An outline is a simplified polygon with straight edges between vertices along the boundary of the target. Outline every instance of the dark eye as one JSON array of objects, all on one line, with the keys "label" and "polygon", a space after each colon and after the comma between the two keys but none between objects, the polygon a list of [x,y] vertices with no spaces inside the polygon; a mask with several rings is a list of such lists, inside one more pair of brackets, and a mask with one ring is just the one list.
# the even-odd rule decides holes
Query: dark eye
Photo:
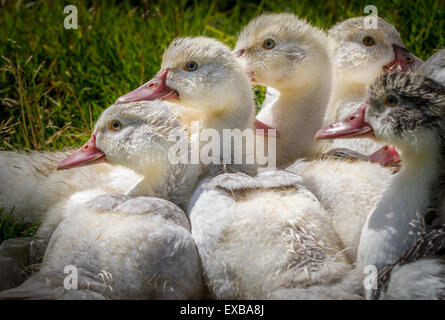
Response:
[{"label": "dark eye", "polygon": [[384,104],[389,107],[392,107],[397,105],[398,104],[398,100],[396,96],[392,95],[387,95],[389,96],[386,96],[384,100]]},{"label": "dark eye", "polygon": [[190,61],[186,63],[185,62],[183,69],[185,70],[183,71],[191,72],[196,71],[198,68],[198,64],[194,61]]},{"label": "dark eye", "polygon": [[273,49],[276,45],[276,42],[272,39],[267,39],[263,41],[262,47],[267,50]]},{"label": "dark eye", "polygon": [[118,120],[111,120],[108,125],[109,130],[114,131],[112,132],[117,132],[122,130],[122,123]]},{"label": "dark eye", "polygon": [[375,41],[373,37],[369,36],[365,36],[362,40],[362,43],[366,46],[371,46],[375,45]]}]

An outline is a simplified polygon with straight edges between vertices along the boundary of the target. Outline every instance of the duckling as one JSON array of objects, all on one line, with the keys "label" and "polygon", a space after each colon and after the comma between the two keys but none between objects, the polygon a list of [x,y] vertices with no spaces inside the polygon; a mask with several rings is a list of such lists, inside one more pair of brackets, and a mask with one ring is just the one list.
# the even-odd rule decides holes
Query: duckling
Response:
[{"label": "duckling", "polygon": [[[185,183],[175,186],[178,181],[173,175],[168,176],[173,169],[182,168],[178,166],[170,168],[168,157],[162,158],[163,154],[159,151],[160,157],[146,159],[127,156],[130,152],[135,154],[139,152],[145,156],[151,153],[144,154],[140,148],[147,147],[142,144],[132,143],[127,146],[121,143],[122,150],[116,150],[114,156],[121,154],[122,158],[113,160],[113,162],[108,161],[103,157],[93,159],[95,164],[106,162],[123,167],[122,163],[140,178],[132,181],[132,185],[122,193],[131,196],[148,195],[170,200],[183,209],[187,208],[188,202],[196,184],[197,180],[187,176],[183,177],[190,180],[190,184]],[[143,128],[151,129],[148,124],[155,123],[160,131],[163,121],[169,130],[168,121],[175,116],[166,104],[160,101],[147,103],[137,103],[123,104],[121,108],[115,106],[109,107],[104,115],[98,122],[97,127],[105,133],[101,141],[105,141],[110,131],[119,133],[119,129],[111,127],[115,123],[119,126],[121,116],[129,118],[135,114],[150,115],[146,126],[139,126],[133,138],[137,138],[136,133],[143,137]],[[69,207],[78,203],[84,203],[93,196],[110,193],[105,182],[104,186],[95,184],[71,195],[52,205],[45,214],[36,236],[42,238],[49,238],[56,227],[70,212]],[[77,167],[77,157],[91,153],[91,157],[95,158],[97,149],[91,148],[96,142],[98,133],[96,129],[91,139],[84,144],[78,152],[59,163],[56,168],[59,171]],[[107,128],[103,120],[115,115],[116,121]],[[197,165],[188,165],[198,173],[201,174],[201,167]],[[128,115],[127,109],[135,109]],[[88,175],[87,181],[93,180]],[[98,155],[104,155],[99,150]],[[144,179],[147,175],[151,179]],[[128,128],[122,134],[128,131]]]},{"label": "duckling", "polygon": [[[253,130],[254,126],[255,108],[251,86],[242,66],[233,57],[229,48],[217,40],[204,37],[186,38],[175,39],[164,53],[161,69],[152,81],[151,80],[137,89],[119,98],[117,103],[158,99],[167,100],[180,116],[184,125],[189,129],[191,120],[199,120],[201,129],[215,129],[223,138],[223,131],[228,129]],[[223,139],[221,138],[220,150],[224,150]]]},{"label": "duckling", "polygon": [[[331,96],[324,120],[324,126],[339,121],[359,108],[365,98],[368,87],[377,77],[385,72],[396,71],[412,71],[419,67],[422,61],[407,50],[404,45],[396,28],[382,18],[377,17],[377,29],[369,29],[365,22],[365,17],[357,17],[349,19],[337,24],[328,31],[329,49],[331,59],[333,66],[333,84]],[[358,140],[349,139],[347,140],[334,140],[326,145],[325,149],[346,148],[368,155],[379,149],[381,145],[371,140],[363,139]]]},{"label": "duckling", "polygon": [[[403,49],[399,35],[393,26],[382,19],[378,19],[378,30],[369,30],[364,27],[364,18],[353,18],[338,24],[329,31],[330,55],[334,69],[333,93],[330,100],[325,120],[345,118],[342,124],[350,121],[345,110],[355,110],[363,100],[366,94],[367,86],[379,74],[390,69],[400,69],[404,71],[415,68],[420,64],[420,60]],[[381,192],[397,169],[399,157],[390,156],[390,163],[395,165],[386,169],[360,161],[353,164],[331,160],[316,161],[304,166],[300,163],[293,164],[289,169],[302,175],[304,181],[304,185],[312,191],[332,215],[337,232],[349,250],[348,254],[352,261],[356,261],[356,252],[363,224],[372,208],[379,198]],[[377,150],[374,155],[380,153],[377,149],[386,147],[374,141],[364,139],[336,140],[327,144],[324,148],[328,150],[349,149],[367,155]],[[369,42],[370,46],[366,46],[362,41]],[[355,186],[364,186],[364,190]],[[373,160],[373,155],[368,158]],[[357,116],[351,116],[353,120]],[[320,138],[317,133],[316,139]]]},{"label": "duckling", "polygon": [[[253,81],[257,83],[280,89],[281,93],[276,103],[264,107],[257,118],[269,125],[278,129],[280,135],[277,140],[277,167],[288,165],[288,161],[283,161],[283,153],[291,153],[302,148],[309,148],[316,151],[313,157],[323,148],[313,143],[313,135],[322,122],[329,97],[332,72],[330,62],[326,36],[322,31],[310,26],[291,14],[268,14],[259,17],[248,24],[241,33],[234,52],[244,64]],[[347,250],[346,254],[351,261],[355,261],[357,248],[361,229],[366,219],[366,215],[356,209],[364,205],[370,210],[377,199],[381,189],[389,178],[392,170],[359,161],[353,164],[348,162],[328,159],[309,163],[298,161],[285,170],[301,175],[305,187],[315,194],[329,214],[331,220]],[[371,157],[361,156],[362,160],[382,161],[386,165],[398,161],[393,158],[395,150],[382,148]],[[367,190],[374,189],[374,195],[369,197],[367,193],[358,193],[354,185],[371,185]],[[303,58],[288,59],[287,50],[298,53],[306,52]],[[299,146],[284,147],[287,139]],[[300,132],[311,134],[307,139],[301,138]],[[302,155],[294,154],[288,160],[293,161]],[[261,114],[274,120],[269,122],[260,117]],[[383,154],[388,154],[392,151],[389,159],[381,158]],[[348,150],[347,157],[358,157]],[[264,47],[268,45],[273,46],[268,50]],[[311,102],[320,103],[315,107]],[[284,150],[279,150],[280,143]],[[340,182],[341,188],[336,184]],[[340,188],[343,192],[337,192]]]},{"label": "duckling", "polygon": [[231,53],[229,48],[217,40],[204,37],[187,37],[175,39],[164,53],[161,68],[155,78],[133,91],[119,98],[116,103],[159,99],[168,101],[186,108],[202,112],[202,120],[205,128],[213,128],[219,130],[236,128],[241,129],[252,128],[253,124],[255,108],[253,101],[253,94],[248,80],[241,65],[231,58]]},{"label": "duckling", "polygon": [[313,143],[313,136],[318,128],[322,125],[323,118],[330,94],[331,86],[331,65],[329,60],[327,44],[327,35],[321,30],[290,13],[264,14],[251,21],[241,32],[234,51],[238,58],[243,64],[253,83],[273,87],[280,92],[279,99],[263,108],[257,116],[257,120],[272,128],[276,128],[279,134],[276,144],[277,167],[282,168],[301,157],[314,158],[317,153],[316,144]]},{"label": "duckling", "polygon": [[327,128],[326,133],[320,132],[319,135],[325,137],[373,137],[377,140],[390,143],[401,151],[402,168],[398,174],[393,177],[369,216],[362,232],[359,248],[359,261],[361,266],[373,265],[381,268],[396,261],[427,229],[436,224],[443,224],[445,215],[443,200],[445,195],[443,191],[444,173],[443,164],[445,127],[445,87],[437,82],[418,74],[404,74],[396,73],[382,76],[371,86],[368,101],[360,108],[354,120],[340,126]]},{"label": "duckling", "polygon": [[225,173],[211,179],[201,181],[190,202],[188,213],[192,228],[192,234],[198,248],[202,263],[205,279],[213,297],[220,299],[359,299],[359,290],[350,288],[361,281],[348,281],[350,287],[340,280],[349,276],[352,266],[344,252],[344,247],[331,223],[329,215],[312,193],[301,184],[301,177],[295,174],[279,170],[270,170],[253,177],[240,173]]},{"label": "duckling", "polygon": [[[360,237],[360,231],[366,219],[366,215],[355,212],[357,208],[371,210],[384,186],[389,171],[380,165],[372,163],[367,160],[361,161],[328,160],[308,162],[301,160],[284,170],[266,171],[252,178],[241,174],[224,174],[212,179],[205,179],[201,181],[190,202],[188,213],[192,225],[193,235],[202,259],[204,273],[211,291],[216,298],[299,299],[360,299],[362,292],[362,270],[353,269],[356,259],[356,250]],[[380,150],[376,157],[388,156],[393,148]],[[320,177],[319,170],[328,172],[334,168],[329,176]],[[326,265],[329,277],[318,269],[322,265]],[[363,171],[375,173],[367,177]]]},{"label": "duckling", "polygon": [[[162,101],[115,105],[105,110],[97,122],[91,139],[75,153],[59,163],[58,170],[68,169],[105,162],[115,165],[127,166],[144,177],[127,195],[102,193],[95,189],[88,196],[83,192],[82,198],[72,199],[65,206],[64,219],[52,236],[40,270],[20,286],[0,294],[0,298],[75,299],[197,299],[202,295],[201,267],[195,244],[191,236],[189,222],[180,207],[185,205],[197,182],[200,170],[196,166],[172,163],[169,159],[169,151],[176,141],[169,138],[171,134],[178,135],[179,123],[166,108]],[[67,273],[75,274],[76,278],[68,281],[76,290],[67,289]],[[186,139],[185,131],[181,136]],[[68,265],[70,272],[66,271]]]}]

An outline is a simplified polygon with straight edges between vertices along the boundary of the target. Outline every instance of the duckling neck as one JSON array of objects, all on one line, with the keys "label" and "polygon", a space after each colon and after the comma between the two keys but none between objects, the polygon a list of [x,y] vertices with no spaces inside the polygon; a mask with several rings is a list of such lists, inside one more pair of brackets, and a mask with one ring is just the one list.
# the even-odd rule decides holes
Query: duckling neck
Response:
[{"label": "duckling neck", "polygon": [[222,136],[222,129],[239,129],[243,130],[249,128],[253,128],[255,108],[253,101],[247,101],[234,101],[226,104],[222,107],[218,108],[207,108],[212,111],[207,111],[204,116],[203,122],[203,127],[216,129]]},{"label": "duckling neck", "polygon": [[[427,150],[414,154],[402,154],[402,160],[403,166],[401,171],[395,175],[367,220],[362,232],[358,253],[361,266],[373,265],[380,268],[398,259],[405,251],[409,249],[425,230],[425,219],[432,206],[436,206],[434,199],[443,199],[445,194],[439,185],[443,179],[443,171],[440,165],[444,159],[438,148],[432,148],[435,150]],[[438,197],[437,193],[442,193]]]},{"label": "duckling neck", "polygon": [[315,133],[321,126],[328,102],[330,93],[331,85],[330,74],[326,75],[320,75],[316,81],[312,81],[296,88],[281,90],[279,99],[270,105],[264,107],[257,116],[258,120],[278,130],[280,136],[277,140],[277,155],[285,155],[287,160],[292,161],[299,157],[310,157],[316,154],[317,145],[313,140]]},{"label": "duckling neck", "polygon": [[152,196],[156,197],[165,198],[169,193],[171,188],[168,177],[169,166],[163,165],[160,160],[155,163],[151,164],[144,168],[136,171],[144,177],[132,188],[126,194],[133,197],[142,196]]},{"label": "duckling neck", "polygon": [[200,172],[200,167],[196,165],[183,164],[171,165],[166,165],[169,160],[165,159],[164,161],[160,161],[149,166],[146,170],[142,170],[143,179],[127,192],[127,195],[132,197],[143,196],[147,196],[156,197],[168,200],[174,203],[184,210],[187,206],[189,200],[197,183]]},{"label": "duckling neck", "polygon": [[324,121],[324,125],[328,125],[342,119],[357,110],[353,110],[358,106],[356,104],[352,103],[348,106],[348,102],[355,102],[359,102],[365,98],[367,90],[367,85],[360,83],[346,80],[339,76],[334,79],[332,93],[329,104]]}]

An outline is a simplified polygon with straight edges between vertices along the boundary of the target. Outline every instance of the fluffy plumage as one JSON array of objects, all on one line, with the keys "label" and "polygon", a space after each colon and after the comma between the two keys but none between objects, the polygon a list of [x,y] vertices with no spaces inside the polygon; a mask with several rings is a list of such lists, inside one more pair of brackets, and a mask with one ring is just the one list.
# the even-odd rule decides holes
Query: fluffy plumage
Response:
[{"label": "fluffy plumage", "polygon": [[[176,138],[181,125],[162,101],[116,105],[105,110],[99,119],[94,130],[95,141],[88,148],[100,148],[110,164],[126,165],[143,177],[126,195],[110,194],[101,189],[91,189],[76,193],[66,201],[51,208],[49,219],[44,221],[41,232],[50,232],[51,227],[58,226],[51,238],[39,273],[34,275],[19,287],[0,294],[1,298],[30,298],[63,299],[83,298],[132,299],[184,299],[197,298],[202,294],[201,271],[197,251],[190,233],[190,227],[184,212],[173,203],[160,198],[177,201],[180,206],[186,206],[200,174],[198,166],[171,163],[168,158],[170,148],[178,141],[169,137],[174,132]],[[79,291],[70,291],[63,287],[66,275],[63,270],[68,264],[77,267],[79,280],[78,285]],[[118,131],[109,124],[119,120],[120,126]],[[182,139],[188,138],[182,129]],[[57,217],[64,222],[55,221]]]},{"label": "fluffy plumage", "polygon": [[[292,173],[280,171],[267,171],[254,178],[239,174],[226,174],[201,182],[190,203],[189,214],[193,235],[201,257],[205,277],[213,295],[219,299],[265,299],[278,298],[295,299],[360,298],[357,291],[346,290],[344,286],[337,285],[337,281],[348,275],[352,267],[344,253],[342,243],[331,224],[329,215],[322,207],[314,195],[300,184],[301,177]],[[208,211],[210,205],[214,210]]]},{"label": "fluffy plumage", "polygon": [[[278,167],[283,167],[302,157],[315,157],[317,153],[317,144],[312,140],[316,131],[321,125],[330,94],[331,82],[331,67],[328,56],[327,39],[326,34],[321,30],[292,14],[283,13],[281,14],[264,14],[251,21],[241,32],[234,51],[250,76],[253,82],[277,89],[280,93],[279,97],[274,103],[262,108],[256,118],[269,126],[277,129],[279,133],[276,150]],[[264,41],[273,41],[275,45],[269,49],[264,47]]]},{"label": "fluffy plumage", "polygon": [[[126,189],[111,190],[105,186],[112,181],[115,185],[122,180],[128,180],[125,175],[116,175],[115,180],[107,174],[102,181],[97,181],[83,190],[67,195],[55,202],[48,208],[37,236],[44,237],[49,237],[55,228],[66,216],[72,206],[76,207],[80,203],[84,203],[91,198],[103,194],[114,192],[124,193],[133,196],[154,196],[171,200],[182,208],[186,208],[189,199],[194,189],[200,170],[199,165],[171,164],[168,158],[168,150],[176,143],[176,139],[169,139],[170,134],[186,139],[185,133],[181,128],[178,120],[165,103],[158,101],[140,103],[140,102],[112,106],[104,111],[98,121],[94,130],[97,138],[97,146],[101,149],[106,151],[108,162],[115,165],[124,166],[137,177],[130,180]],[[125,126],[121,132],[114,132],[109,129],[109,122],[113,120],[118,120]],[[96,180],[95,170],[87,170],[88,174],[83,177],[86,181]]]},{"label": "fluffy plumage", "polygon": [[[397,261],[432,225],[444,223],[444,172],[443,168],[445,115],[445,88],[438,83],[421,75],[396,73],[382,76],[370,87],[369,105],[366,109],[365,121],[372,127],[376,139],[393,144],[401,151],[402,169],[391,181],[381,198],[368,218],[362,233],[359,248],[359,261],[361,266],[375,265],[378,269]],[[414,289],[411,285],[415,282],[422,287],[422,282],[418,280],[417,268],[425,263],[425,269],[433,273],[425,273],[425,279],[438,276],[437,262],[419,262],[399,268],[399,275],[395,276],[391,292],[387,297],[395,297],[394,288],[400,287],[401,275],[405,274],[406,278],[414,277],[413,282],[402,290],[400,297],[406,297],[407,292]],[[433,287],[425,293],[425,297],[431,297],[435,295]]]},{"label": "fluffy plumage", "polygon": [[[391,63],[395,58],[393,46],[405,47],[397,30],[393,25],[377,16],[377,29],[369,29],[365,24],[365,17],[356,17],[338,23],[328,31],[328,35],[330,51],[330,56],[333,66],[333,86],[331,96],[324,120],[324,125],[328,125],[344,118],[359,108],[366,96],[368,86],[380,75],[385,71],[384,67]],[[347,148],[367,155],[371,154],[381,147],[379,143],[366,139],[350,139],[346,140],[336,140],[327,143],[325,147],[327,150],[335,148]],[[374,41],[374,45],[368,46],[363,43],[364,37],[371,37]]]},{"label": "fluffy plumage", "polygon": [[[219,130],[237,128],[241,129],[252,128],[255,110],[251,87],[241,65],[235,60],[228,47],[216,40],[204,37],[187,37],[174,40],[164,53],[161,69],[169,69],[166,84],[179,93],[179,100],[172,100],[173,105],[177,103],[200,113],[199,121],[203,122],[202,128],[213,128]],[[190,72],[184,70],[185,64],[191,61],[196,62],[198,66],[197,70]]]},{"label": "fluffy plumage", "polygon": [[[39,272],[31,277],[19,287],[0,293],[0,299],[192,299],[199,298],[202,293],[201,267],[195,245],[190,233],[190,227],[183,211],[172,203],[162,199],[146,197],[131,198],[123,195],[107,194],[93,199],[81,207],[61,223],[52,237]],[[64,282],[67,276],[73,274],[64,272],[66,266],[73,266],[77,268],[78,281],[76,290],[64,289]]]}]

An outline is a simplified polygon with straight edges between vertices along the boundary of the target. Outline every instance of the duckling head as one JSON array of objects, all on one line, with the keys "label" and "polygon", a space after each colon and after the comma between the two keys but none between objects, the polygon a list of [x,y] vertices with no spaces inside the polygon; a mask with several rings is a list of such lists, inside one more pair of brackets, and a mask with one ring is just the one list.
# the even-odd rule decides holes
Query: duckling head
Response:
[{"label": "duckling head", "polygon": [[443,148],[445,143],[445,87],[431,79],[415,73],[392,73],[383,75],[376,80],[369,89],[367,101],[356,113],[337,123],[322,129],[316,134],[316,139],[373,137],[380,141],[393,145],[404,154],[419,154],[429,152],[433,149]]},{"label": "duckling head", "polygon": [[420,152],[433,145],[439,146],[445,142],[445,87],[429,78],[415,74],[394,73],[385,75],[377,79],[371,87],[367,101],[365,120],[371,127],[377,140],[388,142],[404,152]]},{"label": "duckling head", "polygon": [[[106,162],[127,167],[145,176],[148,170],[153,171],[166,172],[169,168],[168,152],[175,141],[168,139],[169,135],[176,129],[175,136],[182,136],[179,122],[160,100],[151,102],[122,104],[111,106],[104,111],[98,120],[91,138],[75,153],[58,164],[57,169],[60,170]],[[184,131],[183,138],[187,137]]]},{"label": "duckling head", "polygon": [[369,85],[380,75],[385,72],[394,71],[413,71],[420,65],[422,61],[407,50],[404,45],[396,28],[390,23],[379,17],[375,17],[377,20],[377,28],[374,29],[366,23],[365,17],[358,17],[349,19],[337,24],[328,31],[328,35],[331,59],[337,74],[343,78],[352,82]]},{"label": "duckling head", "polygon": [[164,52],[161,69],[153,79],[139,88],[119,98],[116,103],[159,99],[168,100],[173,103],[177,103],[183,106],[199,110],[205,113],[216,114],[244,104],[252,108],[249,112],[254,113],[253,96],[249,80],[246,76],[242,67],[232,54],[229,48],[217,40],[204,37],[188,37],[175,39]]},{"label": "duckling head", "polygon": [[312,26],[291,13],[283,13],[279,14],[264,14],[251,21],[240,33],[234,52],[245,67],[251,79],[255,83],[276,88],[280,91],[297,87],[312,80],[319,75],[330,71],[330,67],[327,46],[327,36],[323,31]]}]

